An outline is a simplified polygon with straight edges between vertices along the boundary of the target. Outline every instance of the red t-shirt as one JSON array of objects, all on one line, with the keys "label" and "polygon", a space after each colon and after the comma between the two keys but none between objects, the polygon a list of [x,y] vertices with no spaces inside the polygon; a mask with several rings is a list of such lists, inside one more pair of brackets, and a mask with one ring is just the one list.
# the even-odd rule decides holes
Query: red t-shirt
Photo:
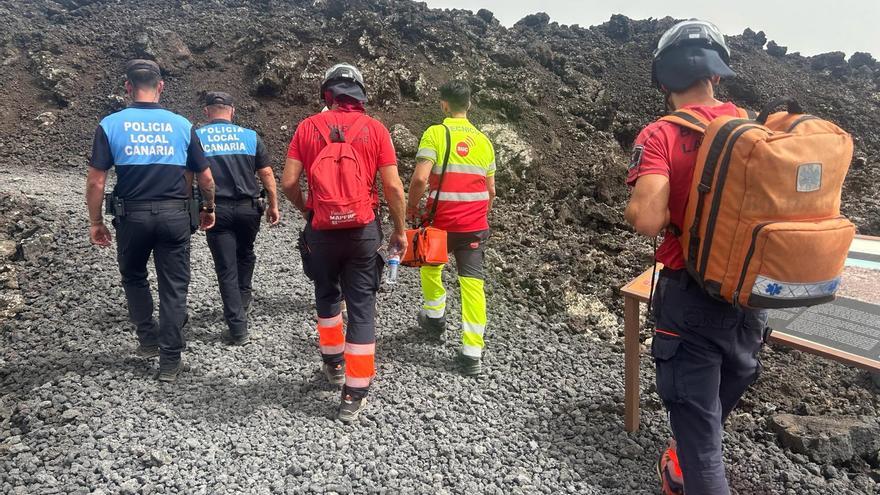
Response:
[{"label": "red t-shirt", "polygon": [[[328,125],[324,122],[331,122],[334,127],[340,128],[345,132],[353,125],[358,118],[364,115],[362,110],[337,108],[306,118],[298,126],[289,146],[287,157],[302,162],[307,178],[311,165],[326,143],[315,125]],[[368,116],[369,121],[357,137],[352,142],[352,137],[346,135],[346,139],[360,154],[367,161],[366,165],[371,168],[371,184],[374,208],[379,206],[379,198],[375,183],[376,172],[382,167],[397,165],[396,153],[389,133],[382,123]],[[312,199],[310,193],[305,203],[307,208],[312,209]]]},{"label": "red t-shirt", "polygon": [[[669,178],[670,186],[669,204],[670,222],[682,229],[689,228],[683,225],[697,154],[703,135],[675,124],[663,121],[658,121],[649,125],[640,133],[635,142],[627,178],[627,184],[633,187],[640,176],[655,174],[663,175]],[[679,238],[667,233],[658,249],[656,259],[671,269],[685,269],[685,261]],[[709,121],[721,116],[738,116],[737,107],[731,103],[725,103],[714,107],[698,105],[687,106],[683,108],[700,113]]]}]

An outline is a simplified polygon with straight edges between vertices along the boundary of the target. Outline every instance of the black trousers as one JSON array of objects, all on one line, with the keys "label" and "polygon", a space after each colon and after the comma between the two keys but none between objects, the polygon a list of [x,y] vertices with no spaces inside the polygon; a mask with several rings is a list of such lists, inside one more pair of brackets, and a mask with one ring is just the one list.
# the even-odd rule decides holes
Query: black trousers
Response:
[{"label": "black trousers", "polygon": [[207,242],[213,258],[222,300],[225,320],[233,337],[239,337],[247,333],[246,301],[251,298],[253,274],[256,260],[253,247],[260,227],[261,211],[250,201],[232,203],[218,202],[216,208],[216,222],[214,227],[207,232]]},{"label": "black trousers", "polygon": [[663,269],[656,289],[654,301],[656,327],[651,352],[655,360],[657,390],[668,412],[684,480],[687,495],[729,495],[722,453],[723,423],[748,388],[757,378],[760,371],[759,352],[767,336],[767,311],[742,309],[710,297],[682,270]]},{"label": "black trousers", "polygon": [[[376,295],[380,287],[384,261],[378,250],[382,241],[382,232],[378,221],[362,228],[335,230],[314,230],[308,221],[305,232],[305,239],[310,251],[308,263],[308,268],[314,281],[316,307],[319,318],[332,318],[340,314],[343,297],[346,303],[348,318],[345,336],[345,344],[366,345],[374,344],[376,339]],[[323,361],[335,364],[343,361],[343,353],[322,354]],[[350,387],[346,385],[344,391],[356,397],[365,395],[368,387]]]},{"label": "black trousers", "polygon": [[[185,345],[182,329],[186,316],[187,296],[190,279],[190,241],[191,231],[189,213],[183,209],[166,209],[155,211],[130,211],[126,216],[113,219],[117,230],[118,261],[129,312],[130,321],[136,326],[137,338],[142,345],[158,345],[160,350],[160,364],[172,364],[178,361]],[[159,306],[159,323],[153,317],[154,304],[148,280],[147,263],[152,253],[158,282]]]}]

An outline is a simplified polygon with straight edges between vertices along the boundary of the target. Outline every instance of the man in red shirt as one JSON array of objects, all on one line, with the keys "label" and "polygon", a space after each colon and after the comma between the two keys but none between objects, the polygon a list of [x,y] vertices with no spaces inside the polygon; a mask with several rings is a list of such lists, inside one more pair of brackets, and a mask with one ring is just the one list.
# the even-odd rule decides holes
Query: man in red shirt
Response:
[{"label": "man in red shirt", "polygon": [[[378,121],[365,115],[364,103],[367,99],[362,75],[354,66],[340,63],[327,71],[321,87],[321,95],[330,110],[308,117],[298,127],[291,141],[282,178],[282,188],[289,199],[307,220],[303,240],[305,245],[304,268],[315,285],[319,341],[324,373],[332,384],[343,384],[342,399],[337,418],[344,422],[354,421],[366,404],[365,397],[374,374],[376,293],[379,288],[384,261],[378,251],[383,238],[377,212],[374,220],[360,227],[318,230],[312,224],[316,204],[310,183],[308,199],[304,198],[298,182],[304,171],[308,181],[310,169],[321,152],[329,143],[324,139],[325,134],[334,142],[348,142],[368,171],[367,186],[374,212],[379,209],[379,198],[375,183],[377,173],[381,175],[384,195],[389,207],[393,228],[388,248],[402,253],[406,250],[404,190],[398,174],[396,154],[388,130]],[[343,333],[342,302],[346,303],[348,316],[347,331]]]},{"label": "man in red shirt", "polygon": [[[641,234],[654,238],[665,230],[666,234],[655,259],[664,264],[655,292],[653,305],[656,328],[651,352],[655,359],[657,390],[668,412],[673,438],[658,464],[664,494],[729,495],[722,454],[723,423],[746,390],[757,378],[760,368],[757,357],[765,338],[766,312],[736,308],[731,304],[710,298],[687,273],[681,245],[676,233],[681,231],[698,150],[703,135],[668,122],[658,121],[645,128],[636,139],[626,182],[634,189],[625,213],[627,221]],[[692,20],[677,24],[662,36],[654,55],[653,80],[666,96],[668,110],[690,109],[710,120],[723,115],[739,116],[737,106],[714,99],[714,88],[722,78],[736,75],[728,66],[729,52],[722,35],[713,24],[704,21]]]}]

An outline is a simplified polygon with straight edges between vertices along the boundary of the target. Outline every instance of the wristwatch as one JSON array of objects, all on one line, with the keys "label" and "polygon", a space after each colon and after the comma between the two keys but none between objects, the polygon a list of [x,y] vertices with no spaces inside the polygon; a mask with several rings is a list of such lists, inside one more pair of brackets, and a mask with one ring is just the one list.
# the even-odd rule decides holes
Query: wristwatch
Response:
[{"label": "wristwatch", "polygon": [[200,211],[211,214],[215,212],[215,207],[213,206],[207,207],[209,206],[202,206]]}]

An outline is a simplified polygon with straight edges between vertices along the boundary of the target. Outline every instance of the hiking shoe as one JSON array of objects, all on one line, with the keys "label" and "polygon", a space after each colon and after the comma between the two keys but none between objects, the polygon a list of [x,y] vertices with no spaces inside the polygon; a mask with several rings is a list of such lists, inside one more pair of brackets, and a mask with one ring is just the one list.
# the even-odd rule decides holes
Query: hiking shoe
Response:
[{"label": "hiking shoe", "polygon": [[159,348],[157,344],[149,345],[140,344],[134,353],[139,357],[145,359],[150,359],[159,356]]},{"label": "hiking shoe", "polygon": [[366,406],[367,402],[365,397],[357,399],[352,397],[351,395],[344,395],[338,411],[337,418],[344,423],[350,423],[356,420],[359,414]]},{"label": "hiking shoe", "polygon": [[433,318],[428,315],[426,310],[422,309],[419,313],[417,318],[419,327],[433,338],[440,340],[442,337],[446,329],[446,317]]},{"label": "hiking shoe", "polygon": [[656,468],[661,484],[661,493],[664,495],[684,495],[684,485],[683,478],[677,455],[676,444],[674,439],[670,439],[665,450],[658,461]]},{"label": "hiking shoe", "polygon": [[476,358],[464,355],[463,353],[459,352],[455,359],[463,376],[477,376],[482,374],[483,370],[481,358]]},{"label": "hiking shoe", "polygon": [[236,346],[242,346],[250,343],[250,338],[249,331],[240,336],[233,336],[228,329],[224,329],[221,334],[221,338],[226,344]]},{"label": "hiking shoe", "polygon": [[176,382],[178,375],[182,368],[182,360],[180,360],[175,363],[168,365],[160,364],[159,370],[156,376],[156,379],[161,382]]},{"label": "hiking shoe", "polygon": [[324,373],[329,383],[333,385],[340,385],[344,384],[345,378],[345,370],[344,363],[324,363],[322,367]]}]

